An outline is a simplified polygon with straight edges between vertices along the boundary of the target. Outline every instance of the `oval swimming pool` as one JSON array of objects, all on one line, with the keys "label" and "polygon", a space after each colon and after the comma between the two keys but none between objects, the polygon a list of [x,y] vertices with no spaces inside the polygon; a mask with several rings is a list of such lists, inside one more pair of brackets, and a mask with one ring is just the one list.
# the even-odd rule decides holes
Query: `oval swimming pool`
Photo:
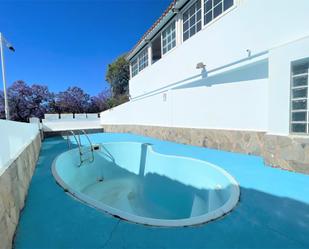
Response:
[{"label": "oval swimming pool", "polygon": [[98,150],[94,150],[94,161],[86,161],[80,166],[79,149],[73,149],[63,153],[56,158],[52,167],[53,174],[57,182],[67,191],[77,198],[91,206],[126,220],[147,225],[162,226],[187,226],[201,224],[216,219],[232,210],[238,201],[240,192],[238,184],[234,178],[221,168],[210,163],[192,158],[161,154],[153,150],[152,145],[134,142],[112,142],[99,144]]}]

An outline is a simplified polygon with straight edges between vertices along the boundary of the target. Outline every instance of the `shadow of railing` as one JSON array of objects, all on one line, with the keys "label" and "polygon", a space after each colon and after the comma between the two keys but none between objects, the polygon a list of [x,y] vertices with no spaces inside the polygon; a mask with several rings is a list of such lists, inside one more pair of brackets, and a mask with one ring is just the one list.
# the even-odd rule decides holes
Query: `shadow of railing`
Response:
[{"label": "shadow of railing", "polygon": [[[136,101],[149,97],[165,92],[170,89],[177,89],[188,84],[198,82],[205,80],[208,76],[209,74],[218,73],[222,70],[227,69],[228,71],[232,71],[235,69],[229,69],[229,68],[237,65],[247,61],[259,59],[259,57],[263,57],[263,56],[268,54],[268,50],[255,54],[235,61],[216,68],[209,70],[208,71],[203,69],[200,73],[170,84],[167,84],[162,87],[148,92],[137,96],[131,99],[131,101]],[[268,64],[268,59],[261,59],[260,61],[265,61],[266,60]],[[251,64],[255,64],[259,61],[255,61]],[[238,67],[240,68],[248,66],[247,65],[243,66]],[[256,74],[254,71],[253,74],[256,78]],[[268,73],[268,67],[267,69],[267,75]],[[265,76],[261,76],[265,78],[267,77]],[[185,87],[183,88],[187,88],[189,87]]]}]

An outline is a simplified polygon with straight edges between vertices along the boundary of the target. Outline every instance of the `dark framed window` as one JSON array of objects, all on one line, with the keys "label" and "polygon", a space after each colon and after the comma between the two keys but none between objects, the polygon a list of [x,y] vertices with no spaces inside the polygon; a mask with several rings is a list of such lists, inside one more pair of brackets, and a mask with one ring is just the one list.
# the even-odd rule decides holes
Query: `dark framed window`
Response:
[{"label": "dark framed window", "polygon": [[291,112],[290,121],[291,119],[290,129],[292,133],[296,133],[309,134],[309,110],[308,106],[309,96],[308,83],[309,65],[309,61],[303,62],[292,63],[291,74]]},{"label": "dark framed window", "polygon": [[197,32],[201,30],[202,26],[202,22],[201,19],[202,15],[201,2],[202,1],[198,0],[187,9],[183,14],[183,41],[184,41],[196,34]]},{"label": "dark framed window", "polygon": [[224,12],[230,8],[234,5],[234,0],[203,0],[204,2],[204,25],[205,25],[209,23]]}]

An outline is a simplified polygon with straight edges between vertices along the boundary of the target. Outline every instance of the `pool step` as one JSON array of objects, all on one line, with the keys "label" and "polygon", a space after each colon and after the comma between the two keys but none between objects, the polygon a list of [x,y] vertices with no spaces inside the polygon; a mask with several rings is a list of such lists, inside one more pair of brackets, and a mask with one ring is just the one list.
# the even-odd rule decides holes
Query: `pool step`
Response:
[{"label": "pool step", "polygon": [[[82,163],[87,161],[92,163],[94,161],[93,148],[94,147],[81,147],[81,153],[80,151],[81,155],[80,153],[81,161]],[[88,148],[88,150],[83,150],[83,148]],[[84,155],[85,157],[84,159],[83,157]],[[89,156],[87,157],[86,157],[87,155]]]},{"label": "pool step", "polygon": [[82,190],[82,192],[110,206],[112,206],[124,211],[128,212],[135,213],[134,208],[134,204],[136,201],[136,190],[135,183],[130,179],[116,179],[114,180],[108,180],[101,182],[96,182],[93,184],[88,186]]},{"label": "pool step", "polygon": [[218,209],[219,206],[220,208],[221,203],[224,203],[225,198],[224,194],[226,193],[223,191],[222,190],[222,186],[218,184],[217,185],[213,187],[215,188],[209,190],[208,197],[209,208],[208,209],[209,212],[214,210]]},{"label": "pool step", "polygon": [[204,213],[209,211],[209,206],[208,202],[207,202],[203,199],[197,195],[195,193],[192,206],[191,213],[190,217],[193,217],[198,216],[204,214]]},{"label": "pool step", "polygon": [[191,217],[198,216],[203,214],[206,212],[210,212],[217,209],[221,204],[225,202],[225,198],[224,193],[222,190],[222,186],[218,184],[217,185],[207,191],[207,195],[206,193],[205,196],[199,196],[196,194],[194,195],[191,212]]}]

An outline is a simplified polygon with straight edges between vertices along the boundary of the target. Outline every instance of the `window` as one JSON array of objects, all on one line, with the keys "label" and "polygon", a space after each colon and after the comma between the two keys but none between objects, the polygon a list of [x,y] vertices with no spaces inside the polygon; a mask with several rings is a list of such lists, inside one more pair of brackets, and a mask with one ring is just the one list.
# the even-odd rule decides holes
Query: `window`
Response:
[{"label": "window", "polygon": [[162,33],[162,42],[163,54],[167,53],[169,51],[176,46],[176,34],[175,21],[173,21]]},{"label": "window", "polygon": [[139,53],[135,59],[131,61],[131,67],[132,77],[136,76],[138,73],[148,66],[148,49],[147,47]]},{"label": "window", "polygon": [[133,77],[138,74],[138,60],[136,59],[131,62],[132,77]]},{"label": "window", "polygon": [[233,0],[204,0],[204,25],[206,25],[207,24],[220,15],[225,11],[231,7],[233,6]]},{"label": "window", "polygon": [[308,119],[309,113],[308,102],[309,98],[308,89],[308,80],[309,66],[309,62],[304,63],[299,63],[292,65],[291,89],[291,133],[304,133],[309,134],[309,123]]},{"label": "window", "polygon": [[161,52],[162,54],[161,47],[161,35],[158,35],[152,42],[151,46],[152,50],[152,63],[154,63],[161,59],[162,55]]},{"label": "window", "polygon": [[139,71],[141,71],[148,66],[148,52],[147,48],[143,50],[142,50],[139,55],[138,57],[139,63]]},{"label": "window", "polygon": [[201,25],[202,27],[201,20],[201,15],[202,17],[201,10],[201,2],[202,1],[198,0],[187,10],[183,13],[183,41],[187,40],[189,38],[199,31],[201,30]]}]

